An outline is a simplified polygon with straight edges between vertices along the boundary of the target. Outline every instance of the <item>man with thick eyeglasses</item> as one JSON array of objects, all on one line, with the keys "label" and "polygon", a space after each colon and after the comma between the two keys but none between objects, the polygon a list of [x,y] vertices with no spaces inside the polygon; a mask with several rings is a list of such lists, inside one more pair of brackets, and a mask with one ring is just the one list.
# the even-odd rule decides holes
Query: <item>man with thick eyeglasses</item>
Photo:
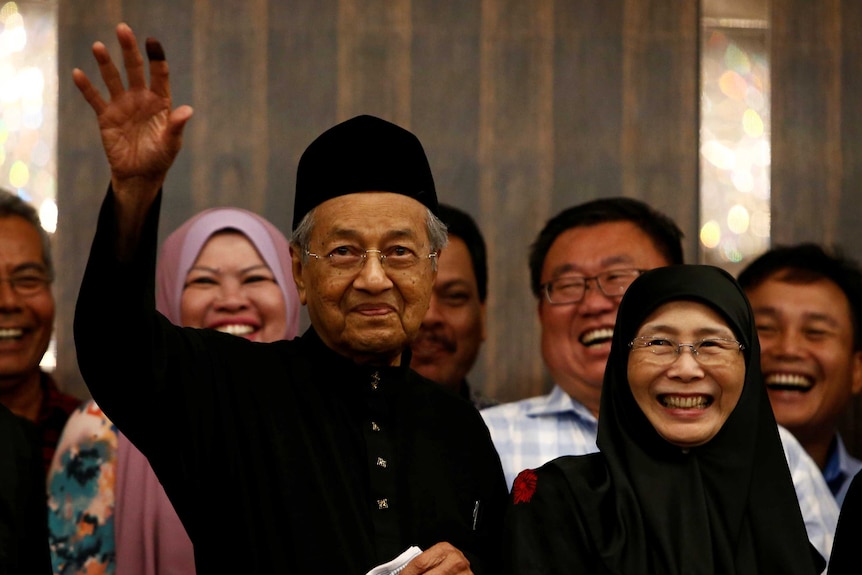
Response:
[{"label": "man with thick eyeglasses", "polygon": [[[604,375],[619,304],[626,289],[644,270],[683,263],[682,232],[673,221],[644,203],[634,199],[618,197],[595,200],[566,209],[548,221],[532,246],[529,263],[532,289],[536,297],[541,329],[542,355],[553,383],[549,394],[481,410],[499,453],[509,487],[521,470],[537,467],[561,455],[578,455],[596,452],[597,419]],[[788,431],[780,430],[801,508],[812,543],[827,558],[837,520],[837,509],[815,465]]]},{"label": "man with thick eyeglasses", "polygon": [[446,229],[436,216],[438,204],[430,167],[419,140],[407,130],[376,117],[358,116],[327,129],[304,150],[297,169],[291,250],[293,279],[311,320],[311,328],[297,339],[262,345],[216,331],[175,327],[155,311],[152,292],[161,184],[180,148],[183,129],[193,112],[189,106],[172,107],[166,61],[160,43],[148,38],[149,87],[134,33],[123,23],[116,28],[128,79],[126,87],[104,44],[95,43],[93,52],[111,97],[106,102],[82,71],[74,70],[73,80],[96,113],[112,174],[76,307],[75,334],[80,369],[95,399],[114,423],[147,456],[194,543],[198,573],[363,573],[393,559],[402,575],[496,574],[506,490],[498,456],[475,408],[409,369],[409,346],[426,311],[436,271],[436,256],[446,244]]},{"label": "man with thick eyeglasses", "polygon": [[49,234],[42,227],[36,210],[28,203],[11,192],[0,188],[0,402],[15,414],[34,423],[39,433],[44,469],[46,474],[62,431],[69,416],[82,402],[79,398],[62,392],[49,374],[39,367],[50,342],[55,314],[55,305],[51,287],[54,273]]}]

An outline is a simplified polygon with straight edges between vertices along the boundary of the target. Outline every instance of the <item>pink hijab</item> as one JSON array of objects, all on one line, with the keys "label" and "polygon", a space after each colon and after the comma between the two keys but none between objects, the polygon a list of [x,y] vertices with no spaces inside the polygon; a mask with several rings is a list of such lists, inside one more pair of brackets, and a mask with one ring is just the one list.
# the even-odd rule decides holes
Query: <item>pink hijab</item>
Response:
[{"label": "pink hijab", "polygon": [[[115,488],[115,505],[116,573],[120,575],[182,575],[195,573],[192,543],[147,460],[121,433],[118,442],[118,457]],[[296,337],[299,325],[300,303],[292,276],[289,243],[281,232],[267,220],[251,212],[236,208],[214,208],[203,211],[189,219],[169,236],[163,243],[157,266],[156,283],[156,308],[174,324],[180,325],[180,302],[186,275],[209,238],[215,233],[227,229],[239,230],[250,240],[272,272],[284,296],[287,318],[284,339]]]},{"label": "pink hijab", "polygon": [[284,339],[291,339],[297,335],[300,307],[291,269],[291,260],[288,241],[276,227],[265,219],[251,212],[236,208],[213,208],[201,212],[189,219],[170,235],[163,243],[157,266],[156,308],[175,325],[181,325],[180,305],[186,275],[206,243],[214,233],[227,229],[233,229],[243,233],[252,243],[273,273],[285,300],[287,312],[287,325]]}]

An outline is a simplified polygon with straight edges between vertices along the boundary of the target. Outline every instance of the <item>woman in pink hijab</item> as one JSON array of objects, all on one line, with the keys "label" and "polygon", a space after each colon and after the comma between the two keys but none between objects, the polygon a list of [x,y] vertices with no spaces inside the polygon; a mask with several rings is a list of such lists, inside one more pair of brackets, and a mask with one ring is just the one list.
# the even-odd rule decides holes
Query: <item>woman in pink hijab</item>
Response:
[{"label": "woman in pink hijab", "polygon": [[[123,434],[119,434],[92,400],[72,415],[64,431],[49,476],[49,517],[53,567],[56,574],[98,573],[128,575],[194,574],[193,546],[147,460]],[[268,342],[295,337],[298,331],[300,303],[292,278],[289,242],[270,222],[251,212],[235,208],[213,208],[195,215],[170,235],[162,245],[157,268],[156,304],[159,311],[175,324],[190,327],[216,329],[255,341]]]}]

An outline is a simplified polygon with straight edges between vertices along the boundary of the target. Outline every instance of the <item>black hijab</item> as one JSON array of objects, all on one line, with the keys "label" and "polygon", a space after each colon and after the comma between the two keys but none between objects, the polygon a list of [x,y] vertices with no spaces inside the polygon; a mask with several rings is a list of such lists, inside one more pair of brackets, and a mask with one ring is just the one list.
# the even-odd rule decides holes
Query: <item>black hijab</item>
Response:
[{"label": "black hijab", "polygon": [[[775,422],[760,372],[760,351],[751,308],[739,285],[727,272],[713,266],[683,265],[656,269],[642,274],[628,289],[620,305],[604,381],[597,441],[607,470],[605,478],[599,485],[586,474],[566,474],[579,506],[586,534],[608,571],[622,573],[690,574],[773,573],[818,573],[808,539]],[[653,428],[634,399],[627,378],[629,344],[646,318],[662,304],[680,300],[700,302],[719,312],[743,346],[747,374],[739,402],[715,437],[704,445],[684,450],[665,441]]]}]

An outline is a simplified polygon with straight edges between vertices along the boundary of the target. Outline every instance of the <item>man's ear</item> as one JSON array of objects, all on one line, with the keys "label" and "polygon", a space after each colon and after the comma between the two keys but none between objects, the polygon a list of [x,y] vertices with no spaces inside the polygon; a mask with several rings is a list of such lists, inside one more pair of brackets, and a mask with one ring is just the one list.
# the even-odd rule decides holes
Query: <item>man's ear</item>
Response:
[{"label": "man's ear", "polygon": [[851,388],[852,394],[856,395],[862,391],[862,351],[857,351],[853,353],[852,386]]},{"label": "man's ear", "polygon": [[292,263],[292,271],[293,277],[298,293],[301,305],[305,305],[307,302],[307,293],[305,287],[304,280],[302,276],[303,266],[301,251],[297,246],[290,244],[290,251]]}]

